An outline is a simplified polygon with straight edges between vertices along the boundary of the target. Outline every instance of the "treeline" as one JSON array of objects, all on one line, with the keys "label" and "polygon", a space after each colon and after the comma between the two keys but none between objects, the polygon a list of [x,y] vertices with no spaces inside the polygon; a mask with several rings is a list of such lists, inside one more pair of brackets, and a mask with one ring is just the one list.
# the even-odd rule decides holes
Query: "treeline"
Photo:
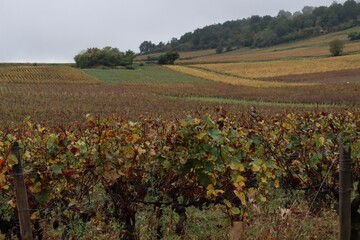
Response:
[{"label": "treeline", "polygon": [[127,66],[132,65],[135,55],[134,51],[129,50],[124,53],[124,52],[119,51],[119,49],[107,46],[101,49],[97,48],[89,48],[81,52],[74,57],[75,62],[77,67],[83,68],[106,67]]},{"label": "treeline", "polygon": [[277,16],[273,17],[268,15],[262,17],[257,15],[246,18],[240,20],[228,21],[222,24],[215,24],[190,32],[186,33],[178,39],[173,37],[168,43],[161,42],[157,44],[145,40],[139,47],[140,53],[145,54],[159,52],[164,52],[170,49],[181,51],[185,51],[220,48],[230,50],[242,47],[265,47],[277,44],[305,38],[328,32],[343,30],[360,24],[360,3],[353,0],[348,0],[342,4],[335,2],[330,6],[312,7],[306,6],[300,11],[293,13],[284,10],[280,10]]}]

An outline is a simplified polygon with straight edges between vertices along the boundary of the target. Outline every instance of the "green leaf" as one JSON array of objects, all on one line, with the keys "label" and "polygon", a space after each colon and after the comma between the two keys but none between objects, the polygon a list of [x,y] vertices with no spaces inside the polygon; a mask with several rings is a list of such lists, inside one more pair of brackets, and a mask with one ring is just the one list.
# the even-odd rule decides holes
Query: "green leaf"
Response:
[{"label": "green leaf", "polygon": [[210,184],[211,182],[211,180],[208,175],[202,172],[197,172],[196,175],[197,178],[200,183],[200,184],[205,186]]},{"label": "green leaf", "polygon": [[202,143],[200,146],[201,149],[206,152],[210,152],[212,150],[212,146],[210,144],[206,143]]},{"label": "green leaf", "polygon": [[229,167],[233,170],[235,170],[244,171],[244,167],[243,165],[238,158],[234,157],[233,156],[230,160]]},{"label": "green leaf", "polygon": [[317,153],[315,154],[311,157],[310,157],[309,161],[309,165],[310,167],[316,169],[314,170],[318,169],[317,165],[322,158],[322,157],[321,153]]},{"label": "green leaf", "polygon": [[211,126],[215,126],[215,124],[208,115],[204,116],[202,119],[207,125]]},{"label": "green leaf", "polygon": [[212,172],[214,169],[214,167],[212,163],[208,161],[205,161],[204,166],[205,170],[210,171],[208,172]]},{"label": "green leaf", "polygon": [[230,210],[232,214],[237,215],[239,215],[241,213],[240,209],[236,207],[232,207]]},{"label": "green leaf", "polygon": [[224,137],[222,136],[222,132],[220,130],[213,128],[208,130],[208,134],[213,141],[221,143],[224,142]]},{"label": "green leaf", "polygon": [[64,167],[64,165],[62,164],[55,164],[51,166],[53,173],[58,174],[62,174],[62,170]]},{"label": "green leaf", "polygon": [[37,194],[35,194],[35,199],[38,203],[43,204],[44,204],[48,203],[51,199],[51,191],[52,193],[51,189],[45,189],[45,190]]},{"label": "green leaf", "polygon": [[88,149],[87,149],[86,145],[82,145],[81,147],[80,145],[80,153],[83,154],[87,153]]},{"label": "green leaf", "polygon": [[228,134],[228,138],[231,140],[234,140],[238,138],[239,136],[238,132],[236,130],[232,129],[229,135]]},{"label": "green leaf", "polygon": [[259,136],[255,135],[254,134],[251,138],[252,142],[257,146],[259,146],[261,143],[261,138]]},{"label": "green leaf", "polygon": [[163,167],[166,169],[170,169],[171,168],[171,164],[170,161],[166,160],[163,162]]}]

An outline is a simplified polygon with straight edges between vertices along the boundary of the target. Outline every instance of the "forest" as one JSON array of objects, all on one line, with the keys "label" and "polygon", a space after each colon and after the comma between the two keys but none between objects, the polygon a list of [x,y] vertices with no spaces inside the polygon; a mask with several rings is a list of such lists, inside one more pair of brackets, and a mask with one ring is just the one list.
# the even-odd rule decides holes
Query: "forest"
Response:
[{"label": "forest", "polygon": [[316,7],[306,6],[300,11],[292,13],[285,10],[280,10],[277,16],[262,16],[254,15],[250,17],[207,26],[186,33],[179,38],[173,38],[166,43],[162,42],[156,44],[150,41],[145,41],[140,44],[139,48],[141,54],[145,54],[168,51],[170,48],[179,51],[190,51],[208,49],[217,49],[217,53],[224,50],[229,51],[243,47],[251,47],[255,48],[262,47],[266,47],[278,44],[307,38],[331,32],[334,32],[360,25],[360,3],[353,0],[347,0],[342,4],[335,1],[329,6],[324,6]]}]

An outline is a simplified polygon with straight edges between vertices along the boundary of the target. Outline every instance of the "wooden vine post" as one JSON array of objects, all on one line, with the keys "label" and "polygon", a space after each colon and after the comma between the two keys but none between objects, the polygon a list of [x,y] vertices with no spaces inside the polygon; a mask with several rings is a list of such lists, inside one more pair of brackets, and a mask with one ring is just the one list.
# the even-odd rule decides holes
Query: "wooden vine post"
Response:
[{"label": "wooden vine post", "polygon": [[28,202],[26,187],[24,182],[20,151],[19,145],[16,141],[11,148],[11,153],[15,155],[19,163],[12,167],[13,172],[15,192],[18,214],[20,229],[20,235],[22,240],[33,240],[31,225],[30,216],[30,211],[29,207]]},{"label": "wooden vine post", "polygon": [[341,144],[340,149],[340,155],[339,178],[339,197],[340,195],[339,204],[339,225],[340,229],[339,234],[339,240],[350,240],[351,236],[351,194],[352,190],[351,161],[351,151],[344,148],[343,144]]},{"label": "wooden vine post", "polygon": [[231,228],[230,226],[229,236],[229,240],[245,240],[244,224],[243,221],[234,221],[232,224]]}]

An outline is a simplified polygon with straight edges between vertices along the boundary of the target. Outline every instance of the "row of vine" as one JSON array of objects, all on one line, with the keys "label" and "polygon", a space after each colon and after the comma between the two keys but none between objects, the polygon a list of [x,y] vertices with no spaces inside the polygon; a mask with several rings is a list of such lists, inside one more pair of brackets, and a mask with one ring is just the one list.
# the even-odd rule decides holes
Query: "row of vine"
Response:
[{"label": "row of vine", "polygon": [[[186,208],[190,206],[201,208],[207,205],[218,204],[225,206],[228,214],[232,220],[246,218],[247,209],[252,206],[265,203],[271,200],[274,189],[303,189],[308,201],[316,194],[320,194],[313,211],[321,207],[330,205],[338,200],[338,179],[339,143],[344,142],[346,148],[352,148],[353,169],[354,179],[359,179],[360,141],[360,115],[352,112],[336,113],[309,113],[277,115],[264,119],[256,113],[239,119],[229,115],[221,108],[216,116],[189,117],[175,122],[144,119],[138,122],[132,122],[116,117],[101,119],[88,115],[83,124],[65,129],[49,129],[39,125],[33,125],[27,118],[20,129],[3,129],[0,133],[0,194],[11,200],[4,203],[12,207],[14,215],[6,219],[0,215],[0,219],[4,226],[15,221],[16,209],[11,168],[17,161],[9,150],[14,142],[18,142],[23,150],[22,157],[24,161],[25,182],[29,192],[29,202],[35,227],[38,220],[51,217],[64,224],[77,214],[88,220],[104,221],[108,218],[116,219],[123,227],[118,236],[122,239],[135,239],[135,216],[141,205],[152,205],[160,217],[163,206],[170,206],[180,216],[176,232],[181,234],[186,216]],[[83,207],[84,202],[91,202],[94,192],[99,185],[104,189],[107,199],[102,206],[85,211]],[[162,237],[161,229],[158,229],[158,238]]]}]

